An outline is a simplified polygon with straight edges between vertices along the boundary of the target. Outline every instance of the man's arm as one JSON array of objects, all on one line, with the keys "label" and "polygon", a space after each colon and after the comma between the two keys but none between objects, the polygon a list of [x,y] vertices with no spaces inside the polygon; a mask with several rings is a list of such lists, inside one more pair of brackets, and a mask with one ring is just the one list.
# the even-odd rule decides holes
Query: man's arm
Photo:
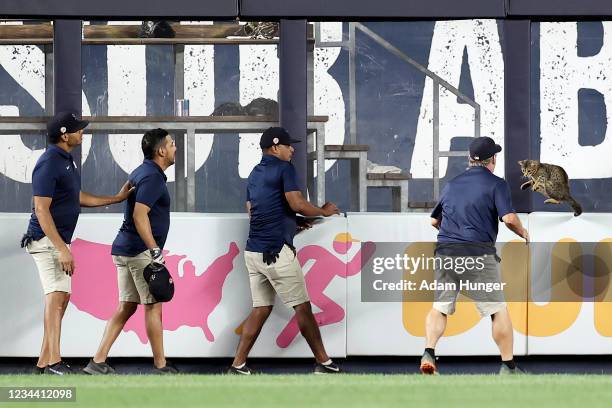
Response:
[{"label": "man's arm", "polygon": [[506,227],[519,236],[529,242],[529,235],[527,230],[523,227],[521,222],[518,216],[514,213],[508,213],[502,217],[502,220],[506,226]]},{"label": "man's arm", "polygon": [[[440,199],[440,200],[436,205],[432,211],[431,215],[430,216],[431,220],[430,221],[431,225],[438,230],[440,229],[442,218],[442,213],[443,209],[442,204],[442,199]],[[445,188],[444,192],[446,190],[446,186]]]},{"label": "man's arm", "polygon": [[285,196],[292,210],[297,213],[307,216],[323,216],[327,217],[335,214],[339,214],[339,211],[336,205],[330,202],[326,203],[320,208],[313,205],[304,198],[300,191],[291,191],[285,192]]},{"label": "man's arm", "polygon": [[50,206],[52,201],[52,197],[34,196],[34,200],[35,214],[44,233],[51,241],[60,254],[59,258],[59,262],[63,271],[72,276],[74,269],[74,260],[68,247],[64,242],[57,230],[56,226],[50,212]]},{"label": "man's arm", "polygon": [[137,202],[136,201],[133,213],[133,219],[138,233],[148,249],[152,249],[159,248],[153,236],[148,214],[150,212],[151,208],[144,204]]},{"label": "man's arm", "polygon": [[96,207],[105,206],[118,203],[123,201],[131,194],[135,187],[131,187],[129,182],[126,182],[117,194],[113,196],[98,196],[82,191],[80,193],[80,207]]},{"label": "man's arm", "polygon": [[250,220],[251,217],[251,203],[250,201],[246,201],[246,207],[247,213],[249,217]]}]

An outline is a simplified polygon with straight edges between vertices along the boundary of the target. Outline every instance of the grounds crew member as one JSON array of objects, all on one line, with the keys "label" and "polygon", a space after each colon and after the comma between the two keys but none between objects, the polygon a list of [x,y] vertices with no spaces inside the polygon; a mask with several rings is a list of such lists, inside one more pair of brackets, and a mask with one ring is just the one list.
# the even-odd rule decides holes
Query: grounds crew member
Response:
[{"label": "grounds crew member", "polygon": [[119,306],[107,324],[98,350],[83,371],[88,374],[111,374],[116,371],[106,362],[109,351],[128,320],[136,312],[139,303],[144,306],[146,330],[153,354],[155,371],[160,374],[174,374],[179,371],[166,360],[163,347],[162,304],[153,296],[145,279],[145,269],[151,264],[165,264],[162,252],[168,234],[170,223],[170,196],[167,188],[165,170],[174,164],[177,150],[173,138],[164,129],[156,129],[145,132],[141,143],[145,161],[130,174],[129,181],[136,189],[126,202],[123,223],[113,243],[111,253],[118,272]]},{"label": "grounds crew member", "polygon": [[[506,181],[493,174],[496,163],[496,154],[502,150],[490,137],[478,137],[469,146],[469,169],[449,182],[443,190],[440,200],[431,215],[431,224],[439,230],[436,247],[436,255],[442,259],[462,257],[481,257],[482,270],[467,271],[467,276],[452,270],[435,268],[436,280],[442,282],[457,282],[459,276],[468,277],[470,273],[478,279],[489,281],[501,281],[497,257],[494,244],[497,238],[499,220],[503,221],[510,230],[527,241],[529,240],[528,232],[522,225],[512,206],[510,190]],[[503,291],[484,298],[482,293],[477,293],[472,297],[481,316],[491,316],[493,337],[500,351],[502,362],[499,374],[513,374],[522,372],[515,364],[513,358],[513,327],[503,296]],[[435,359],[435,347],[439,339],[443,335],[447,322],[447,315],[454,313],[458,290],[438,292],[432,308],[426,318],[426,348],[421,360],[420,371],[425,374],[438,374]]]},{"label": "grounds crew member", "polygon": [[88,125],[88,121],[82,120],[71,112],[59,112],[47,123],[48,146],[35,165],[32,175],[33,208],[27,231],[20,244],[32,255],[37,267],[45,296],[44,333],[40,355],[34,373],[42,373],[62,375],[72,373],[71,367],[61,359],[60,348],[61,323],[70,298],[71,288],[71,278],[76,268],[70,249],[70,245],[80,212],[80,207],[91,207],[106,206],[123,201],[132,192],[127,182],[115,196],[97,196],[81,191],[81,177],[70,152],[82,142],[84,128]]},{"label": "grounds crew member", "polygon": [[302,195],[298,186],[295,169],[290,162],[294,151],[292,144],[300,141],[291,138],[285,128],[273,127],[263,132],[260,143],[263,153],[262,160],[252,171],[248,178],[246,207],[250,218],[250,229],[245,251],[245,261],[249,276],[253,308],[243,326],[240,340],[233,363],[228,372],[232,374],[252,374],[251,370],[246,364],[247,357],[272,309],[275,301],[275,294],[278,294],[285,305],[294,309],[300,330],[310,347],[316,359],[315,373],[339,373],[340,369],[329,357],[324,348],[318,325],[312,312],[303,274],[293,244],[293,238],[296,232],[296,213],[308,216],[330,216],[338,213],[337,207],[332,203],[327,203],[321,208],[313,206]]}]

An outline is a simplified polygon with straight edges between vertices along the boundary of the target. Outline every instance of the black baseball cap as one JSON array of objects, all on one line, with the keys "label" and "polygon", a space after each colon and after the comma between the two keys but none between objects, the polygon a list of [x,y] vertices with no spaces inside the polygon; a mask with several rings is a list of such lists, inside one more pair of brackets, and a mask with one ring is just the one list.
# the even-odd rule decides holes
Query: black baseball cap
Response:
[{"label": "black baseball cap", "polygon": [[62,111],[54,115],[47,123],[47,131],[50,138],[58,138],[65,133],[73,133],[85,128],[89,123],[88,121],[80,119],[74,112],[66,111]]},{"label": "black baseball cap", "polygon": [[173,298],[174,292],[174,282],[168,270],[164,265],[152,263],[145,267],[143,273],[145,280],[147,283],[151,294],[157,302],[168,302]]},{"label": "black baseball cap", "polygon": [[261,149],[273,147],[272,146],[281,144],[284,145],[290,145],[294,143],[298,143],[302,140],[293,139],[285,129],[281,127],[270,127],[263,132],[261,136],[260,143]]},{"label": "black baseball cap", "polygon": [[485,160],[490,158],[497,153],[501,152],[502,148],[500,145],[496,144],[492,138],[484,136],[476,138],[472,141],[469,147],[469,154],[471,159],[479,161]]}]

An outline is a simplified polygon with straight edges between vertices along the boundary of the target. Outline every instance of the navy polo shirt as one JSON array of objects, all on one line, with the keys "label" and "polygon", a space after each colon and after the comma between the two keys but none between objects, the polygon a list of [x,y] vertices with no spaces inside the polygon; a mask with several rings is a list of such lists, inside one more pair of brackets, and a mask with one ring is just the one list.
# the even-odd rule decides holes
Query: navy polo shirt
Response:
[{"label": "navy polo shirt", "polygon": [[296,214],[290,207],[285,197],[285,192],[299,191],[295,168],[291,163],[277,158],[271,155],[264,155],[260,163],[253,169],[248,178],[247,191],[247,200],[251,203],[249,235],[246,246],[246,251],[265,253],[263,252],[279,253],[285,243],[293,246],[293,238],[296,232]]},{"label": "navy polo shirt", "polygon": [[[440,200],[430,217],[441,219],[441,224],[437,239],[438,243],[436,253],[443,255],[470,255],[495,254],[495,243],[497,238],[499,221],[507,214],[515,212],[512,205],[510,189],[506,181],[496,176],[485,167],[471,167],[466,171],[448,182],[442,192]],[[457,253],[464,247],[467,253]]]},{"label": "navy polo shirt", "polygon": [[[62,149],[54,144],[50,144],[38,160],[32,174],[32,186],[33,196],[46,197],[51,197],[50,212],[58,233],[67,245],[71,242],[81,209],[80,203],[81,178],[71,154]],[[40,225],[33,205],[28,231],[34,240],[39,240],[46,235]]]},{"label": "navy polo shirt", "polygon": [[134,208],[137,201],[151,208],[148,214],[153,236],[159,248],[164,248],[170,224],[170,197],[166,183],[167,177],[159,166],[153,160],[144,160],[144,162],[131,173],[128,179],[131,185],[135,187],[135,191],[130,194],[126,200],[123,223],[112,245],[112,255],[133,257],[145,251],[147,247],[138,233],[133,218]]}]

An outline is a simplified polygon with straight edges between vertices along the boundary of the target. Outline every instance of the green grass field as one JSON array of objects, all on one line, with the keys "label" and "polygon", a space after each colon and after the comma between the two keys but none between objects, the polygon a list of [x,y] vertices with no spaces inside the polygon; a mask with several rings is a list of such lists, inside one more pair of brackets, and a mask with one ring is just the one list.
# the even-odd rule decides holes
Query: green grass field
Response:
[{"label": "green grass field", "polygon": [[[136,375],[99,377],[76,376],[66,377],[15,375],[0,376],[0,387],[15,386],[76,386],[77,403],[51,403],[51,407],[153,407],[180,408],[189,406],[208,407],[263,407],[267,408],[318,407],[425,407],[430,406],[454,408],[463,407],[540,407],[609,407],[612,402],[612,376],[587,375],[534,375],[509,377],[474,375],[453,375],[430,377],[415,375],[375,375],[260,375],[248,377],[209,375],[182,375],[170,377]],[[0,406],[48,406],[43,403],[0,403]]]}]

